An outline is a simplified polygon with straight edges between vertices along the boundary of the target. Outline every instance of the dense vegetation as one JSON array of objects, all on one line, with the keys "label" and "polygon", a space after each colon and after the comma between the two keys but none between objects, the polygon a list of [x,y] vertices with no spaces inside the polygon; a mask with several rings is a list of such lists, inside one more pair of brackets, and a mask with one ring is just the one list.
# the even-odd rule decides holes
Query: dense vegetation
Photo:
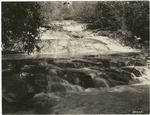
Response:
[{"label": "dense vegetation", "polygon": [[[85,1],[63,2],[55,2],[2,2],[2,42],[4,47],[7,47],[9,40],[20,40],[23,42],[24,50],[28,52],[28,53],[33,52],[34,47],[36,46],[35,39],[39,33],[38,28],[43,25],[47,25],[51,23],[51,22],[55,20],[59,20],[70,19],[80,21],[87,23],[95,23],[95,28],[97,28],[113,30],[113,33],[109,35],[114,38],[116,37],[130,42],[126,43],[138,44],[139,43],[147,47],[149,43],[149,1],[130,1],[118,2],[114,1],[110,2],[101,1],[89,2]],[[140,40],[135,39],[140,37]]]},{"label": "dense vegetation", "polygon": [[38,31],[37,29],[41,24],[41,17],[39,12],[40,6],[39,4],[31,2],[3,2],[2,5],[2,42],[4,45],[4,47],[7,47],[8,42],[14,40],[20,40],[23,42],[24,48],[23,50],[27,51],[28,53],[33,52],[33,51],[35,44],[35,37],[39,36],[38,35]]}]

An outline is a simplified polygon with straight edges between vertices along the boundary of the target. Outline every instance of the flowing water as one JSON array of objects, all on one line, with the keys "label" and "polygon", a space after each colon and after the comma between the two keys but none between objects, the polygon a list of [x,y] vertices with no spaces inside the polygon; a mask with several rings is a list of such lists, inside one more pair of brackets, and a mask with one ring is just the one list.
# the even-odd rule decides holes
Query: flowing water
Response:
[{"label": "flowing water", "polygon": [[[52,77],[52,75],[48,83],[48,92],[67,91],[73,91],[75,92],[87,90],[88,89],[81,87],[83,86],[73,85],[69,83],[69,82],[65,80],[60,78],[61,77],[56,76]],[[125,76],[129,82],[129,85],[138,85],[146,83],[149,83],[150,79],[150,71],[149,69],[145,67],[144,69],[139,67],[140,69],[137,71],[140,72],[140,77],[138,77],[132,73],[131,72],[132,78],[132,79],[126,75]],[[105,89],[109,89],[113,86],[111,85],[114,81],[112,80],[106,81],[108,80],[98,76],[96,76],[91,79],[93,82],[94,83],[94,87],[97,89],[101,88]],[[119,81],[115,81],[115,82],[119,83],[123,83],[124,82],[117,80]],[[123,84],[126,85],[128,84]],[[92,86],[91,87],[92,89]]]},{"label": "flowing water", "polygon": [[[73,72],[66,74],[67,73],[59,74],[55,69],[51,69],[46,76],[48,84],[46,89],[46,93],[36,94],[33,100],[33,106],[21,108],[22,109],[12,109],[10,113],[14,113],[18,114],[22,113],[31,114],[43,113],[44,114],[48,113],[55,114],[93,114],[102,114],[107,113],[105,114],[130,113],[138,112],[145,113],[149,113],[149,95],[150,73],[150,66],[135,66],[129,65],[114,69],[109,68],[108,72],[100,70],[88,68],[79,68],[79,70],[84,71],[85,75],[80,73],[78,74]],[[17,60],[22,59],[57,59],[64,58],[69,60],[76,59],[80,59],[86,56],[93,55],[95,58],[97,54],[98,55],[105,58],[113,58],[109,55],[114,55],[119,54],[118,57],[113,57],[115,61],[117,58],[121,60],[119,56],[121,54],[122,58],[124,54],[132,54],[132,52],[138,54],[139,50],[131,49],[130,48],[121,46],[119,43],[106,37],[99,36],[97,37],[93,37],[82,39],[81,38],[75,39],[69,39],[71,38],[63,39],[53,39],[46,41],[43,40],[41,44],[42,48],[41,52],[36,53],[33,55],[2,55],[2,60],[13,59]],[[76,27],[67,25],[62,28],[68,31],[81,31],[82,33],[83,28],[77,25]],[[63,67],[62,70],[67,68]],[[75,72],[76,68],[73,68]],[[48,38],[51,36],[47,36]]]},{"label": "flowing water", "polygon": [[[64,114],[110,114],[124,114],[139,113],[144,114],[142,113],[148,114],[149,112],[149,96],[150,74],[150,70],[146,69],[144,74],[143,72],[140,77],[136,77],[133,73],[133,77],[135,78],[135,83],[134,81],[129,85],[118,85],[114,87],[110,87],[110,85],[107,80],[97,77],[93,78],[95,86],[95,88],[85,88],[87,89],[76,90],[76,86],[71,87],[65,87],[68,84],[62,84],[65,88],[67,88],[66,96],[64,97],[60,95],[60,99],[58,104],[51,109],[52,113],[59,114],[57,113]],[[53,95],[57,96],[57,93]],[[140,71],[141,73],[144,71]]]}]

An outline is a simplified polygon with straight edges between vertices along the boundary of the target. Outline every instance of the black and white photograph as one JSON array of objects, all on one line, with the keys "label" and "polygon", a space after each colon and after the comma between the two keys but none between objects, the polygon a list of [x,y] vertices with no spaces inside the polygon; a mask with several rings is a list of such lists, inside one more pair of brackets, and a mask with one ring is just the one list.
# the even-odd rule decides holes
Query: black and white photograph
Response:
[{"label": "black and white photograph", "polygon": [[111,114],[150,114],[150,74],[149,21],[149,0],[119,1],[73,1],[65,0],[63,1],[1,1],[1,84],[1,114],[12,114],[16,115],[29,114]]}]

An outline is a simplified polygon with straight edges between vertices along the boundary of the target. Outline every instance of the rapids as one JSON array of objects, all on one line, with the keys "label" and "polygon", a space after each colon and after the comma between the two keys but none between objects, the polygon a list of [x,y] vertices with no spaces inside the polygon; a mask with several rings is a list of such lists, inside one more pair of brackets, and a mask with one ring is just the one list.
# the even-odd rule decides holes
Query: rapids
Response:
[{"label": "rapids", "polygon": [[[48,92],[61,92],[65,91],[67,92],[72,91],[74,92],[89,91],[89,89],[95,89],[95,91],[98,91],[98,89],[104,89],[109,90],[113,87],[116,86],[116,87],[120,84],[123,88],[127,86],[126,85],[138,85],[148,83],[150,83],[150,70],[148,68],[144,67],[138,67],[128,66],[128,68],[127,67],[123,67],[123,69],[126,69],[131,68],[131,69],[136,68],[136,72],[139,72],[139,76],[137,76],[133,73],[129,74],[122,73],[125,74],[120,77],[122,77],[126,78],[125,81],[126,82],[119,80],[119,75],[116,74],[117,79],[115,80],[109,80],[105,78],[101,77],[103,76],[93,74],[89,74],[91,78],[92,79],[89,79],[93,84],[90,85],[86,88],[83,87],[85,82],[90,82],[88,81],[84,81],[78,78],[74,79],[76,78],[73,79],[76,84],[77,85],[73,85],[68,82],[68,81],[57,76],[56,72],[52,71],[53,72],[49,73],[48,78],[49,82],[48,83]],[[115,82],[113,81],[117,82],[117,85],[111,85]],[[114,73],[112,77],[116,77],[114,75]],[[79,84],[79,82],[82,82],[82,84]],[[121,85],[125,85],[126,86],[123,86]],[[128,76],[131,75],[131,77]],[[129,69],[128,71],[130,71]]]},{"label": "rapids", "polygon": [[85,28],[77,23],[75,24],[67,22],[61,22],[57,24],[62,26],[65,31],[59,31],[55,32],[52,30],[48,30],[42,29],[46,32],[41,32],[41,41],[38,45],[42,48],[40,51],[30,55],[23,54],[13,55],[2,55],[3,64],[7,67],[2,67],[5,69],[19,68],[19,72],[17,71],[21,78],[32,85],[36,88],[41,88],[30,102],[23,103],[22,105],[9,104],[3,109],[4,113],[27,114],[100,114],[115,114],[132,113],[135,111],[139,111],[142,113],[149,113],[149,95],[150,73],[150,68],[148,64],[149,58],[148,52],[146,55],[139,50],[123,46],[118,42],[107,37],[100,36],[96,36],[91,32],[84,31]]}]

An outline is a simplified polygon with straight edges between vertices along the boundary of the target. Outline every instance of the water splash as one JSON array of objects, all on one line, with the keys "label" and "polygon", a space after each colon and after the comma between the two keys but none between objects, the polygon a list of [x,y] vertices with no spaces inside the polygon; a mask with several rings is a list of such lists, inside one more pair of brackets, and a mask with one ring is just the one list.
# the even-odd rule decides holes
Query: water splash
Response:
[{"label": "water splash", "polygon": [[150,70],[149,69],[145,67],[146,68],[139,68],[138,71],[140,72],[141,76],[139,77],[136,78],[138,79],[140,83],[144,83],[150,81]]},{"label": "water splash", "polygon": [[121,68],[127,71],[131,72],[134,78],[134,80],[137,80],[139,84],[140,83],[143,83],[149,81],[150,81],[150,71],[147,66],[128,66]]},{"label": "water splash", "polygon": [[68,81],[61,78],[57,76],[57,71],[56,73],[55,69],[50,69],[47,76],[48,81],[47,92],[67,92],[72,91],[77,92],[83,90],[83,88],[81,86],[75,85],[70,84]]},{"label": "water splash", "polygon": [[73,85],[68,83],[54,82],[49,81],[48,83],[47,92],[68,92],[72,91],[77,92],[81,91],[84,89],[82,87],[77,85]]},{"label": "water splash", "polygon": [[108,81],[103,78],[98,77],[94,77],[93,79],[95,87],[96,88],[100,88],[104,87],[108,89],[110,86],[108,82]]}]

